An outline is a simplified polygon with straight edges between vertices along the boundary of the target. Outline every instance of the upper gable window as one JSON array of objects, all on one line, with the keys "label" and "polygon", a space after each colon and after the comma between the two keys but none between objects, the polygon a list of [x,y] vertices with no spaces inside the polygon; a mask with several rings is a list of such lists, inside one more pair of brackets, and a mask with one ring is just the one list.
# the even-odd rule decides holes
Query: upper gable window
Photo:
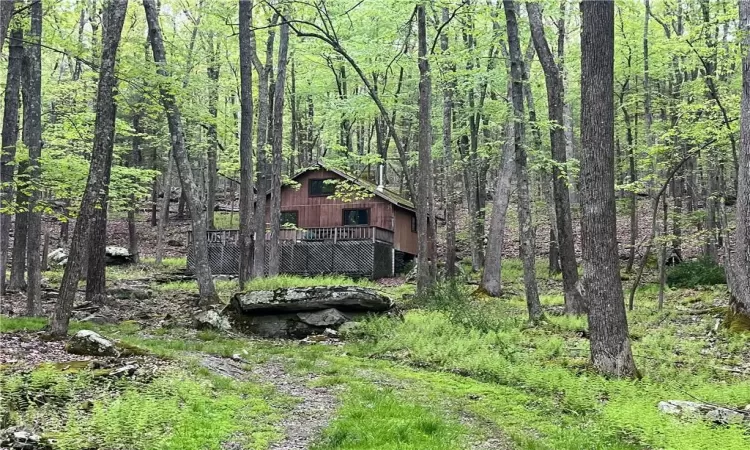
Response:
[{"label": "upper gable window", "polygon": [[311,179],[308,184],[309,188],[309,197],[324,196],[329,196],[334,194],[335,190],[335,184],[330,182],[326,183],[329,180],[333,180],[333,178],[326,179]]}]

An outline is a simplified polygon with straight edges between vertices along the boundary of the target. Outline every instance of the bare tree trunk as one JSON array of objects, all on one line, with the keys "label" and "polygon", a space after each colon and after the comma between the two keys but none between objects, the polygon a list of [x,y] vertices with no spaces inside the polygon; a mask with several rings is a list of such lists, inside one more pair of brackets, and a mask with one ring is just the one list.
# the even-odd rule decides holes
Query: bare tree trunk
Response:
[{"label": "bare tree trunk", "polygon": [[[160,84],[161,100],[165,110],[172,139],[172,151],[180,179],[182,188],[190,214],[193,239],[194,271],[198,282],[201,305],[218,303],[219,299],[214,286],[208,255],[206,218],[203,204],[200,200],[197,186],[194,180],[191,167],[185,145],[181,114],[173,94],[166,85]],[[162,35],[158,20],[158,15],[154,0],[143,0],[149,32],[149,38],[153,52],[154,60],[159,66],[159,73],[163,78],[168,78],[169,74],[166,67],[166,54]]]},{"label": "bare tree trunk", "polygon": [[515,170],[514,158],[515,154],[513,137],[514,133],[512,122],[506,128],[506,140],[503,146],[503,155],[499,174],[497,178],[493,200],[492,215],[490,219],[490,224],[484,269],[481,282],[481,288],[489,295],[496,297],[500,296],[502,292],[502,281],[501,274],[503,246],[504,242],[506,217],[508,205],[510,201],[512,182]]},{"label": "bare tree trunk", "polygon": [[157,238],[155,260],[155,264],[158,266],[162,264],[163,260],[164,240],[164,236],[169,218],[171,199],[171,183],[174,160],[168,151],[167,158],[167,170],[163,181],[165,193],[162,202],[162,206],[160,210],[159,218],[157,226]]},{"label": "bare tree trunk", "polygon": [[208,109],[211,116],[211,120],[207,131],[209,142],[207,157],[207,193],[206,197],[207,211],[207,226],[211,229],[215,229],[214,216],[214,210],[216,199],[217,177],[217,156],[219,141],[218,142],[217,123],[218,111],[217,109],[219,86],[220,67],[216,57],[217,50],[214,46],[214,33],[209,32],[210,47],[209,66],[206,71],[210,80],[209,88]]},{"label": "bare tree trunk", "polygon": [[524,122],[525,118],[523,101],[524,65],[520,45],[515,2],[511,0],[504,0],[503,5],[505,9],[512,82],[512,101],[515,121],[514,130],[515,161],[518,191],[518,204],[519,226],[521,245],[520,251],[524,269],[524,282],[529,319],[533,323],[539,321],[543,316],[536,283],[535,258],[535,233],[532,222],[525,142]]},{"label": "bare tree trunk", "polygon": [[115,73],[116,55],[127,7],[127,0],[108,0],[104,12],[104,26],[96,108],[97,113],[94,131],[94,142],[88,179],[74,233],[64,274],[61,283],[60,292],[51,323],[51,335],[58,338],[63,338],[68,330],[69,321],[81,272],[82,257],[85,252],[89,224],[104,186],[107,163],[111,162],[114,140],[114,130],[116,111],[114,91],[117,83]]},{"label": "bare tree trunk", "polygon": [[22,161],[17,164],[17,174],[18,178],[17,183],[19,187],[16,192],[16,206],[18,209],[15,215],[14,235],[10,276],[8,289],[14,291],[26,290],[26,257],[27,243],[28,221],[28,206],[27,183],[19,176],[28,172],[28,161]]},{"label": "bare tree trunk", "polygon": [[288,22],[285,20],[281,23],[278,56],[277,77],[274,95],[272,153],[273,157],[272,164],[271,205],[269,217],[271,225],[269,255],[269,276],[279,275],[281,260],[281,250],[279,240],[281,208],[281,183],[283,135],[284,91],[285,87],[289,32]]},{"label": "bare tree trunk", "polygon": [[[137,199],[131,195],[131,200],[132,206],[128,211],[127,224],[128,222],[129,252],[133,255],[135,262],[139,262],[140,258],[139,253],[138,237],[136,224],[137,212]],[[132,145],[129,163],[130,167],[136,167],[140,166],[142,157],[141,148],[142,142],[141,133],[143,132],[141,124],[141,117],[139,113],[134,113],[133,118],[133,129],[135,133],[132,138]]]},{"label": "bare tree trunk", "polygon": [[[267,196],[270,186],[269,180],[270,176],[268,165],[266,161],[266,146],[268,142],[270,106],[269,80],[273,70],[273,52],[275,33],[271,27],[266,44],[266,60],[264,66],[257,56],[255,36],[251,30],[251,54],[258,77],[258,93],[257,156],[257,193],[255,211],[255,234],[253,272],[254,277],[264,277],[266,273],[265,265],[266,257],[266,210]],[[273,15],[271,22],[272,27],[276,24],[279,16]]]},{"label": "bare tree trunk", "polygon": [[550,122],[559,124],[550,128],[550,136],[552,156],[555,163],[552,170],[552,180],[557,233],[563,277],[566,312],[570,314],[586,314],[586,303],[579,289],[579,283],[575,250],[575,238],[572,223],[572,217],[569,191],[566,176],[559,168],[567,165],[566,144],[564,125],[564,86],[561,70],[555,61],[544,34],[541,13],[538,3],[527,3],[527,9],[532,31],[532,38],[545,74],[545,82],[547,90],[548,114]]},{"label": "bare tree trunk", "polygon": [[27,314],[31,316],[41,315],[41,259],[40,252],[42,235],[41,224],[41,215],[36,206],[40,197],[40,185],[41,177],[39,163],[42,148],[41,93],[41,46],[42,24],[42,1],[38,0],[30,5],[30,13],[31,25],[28,38],[29,44],[24,48],[22,90],[24,115],[23,134],[23,141],[28,150],[29,160],[29,177],[31,188],[28,205],[27,244],[28,283],[27,296]]},{"label": "bare tree trunk", "polygon": [[5,39],[11,20],[15,2],[15,0],[7,0],[5,1],[0,1],[0,53],[2,52],[3,46]]},{"label": "bare tree trunk", "polygon": [[[455,271],[457,259],[456,254],[456,212],[457,194],[455,190],[458,176],[454,164],[452,144],[453,102],[453,96],[455,88],[455,81],[449,80],[443,88],[443,146],[445,170],[445,189],[446,249],[445,253],[446,263],[446,276],[450,278],[456,275]],[[444,53],[448,51],[449,45],[449,39],[447,33],[442,33],[440,37],[441,49]],[[442,7],[442,22],[447,24],[450,20],[450,13],[448,7]],[[447,69],[449,78],[455,71],[455,67],[451,64]]]},{"label": "bare tree trunk", "polygon": [[597,370],[608,375],[634,377],[637,373],[631,350],[620,275],[617,242],[614,179],[614,0],[581,2],[582,22],[581,105],[581,177],[582,231],[585,290],[588,301],[588,310],[592,363]]},{"label": "bare tree trunk", "polygon": [[417,290],[422,293],[426,292],[434,284],[436,273],[435,269],[436,257],[434,253],[435,221],[433,206],[433,193],[434,187],[431,154],[432,137],[431,120],[431,79],[427,54],[426,21],[425,5],[419,4],[416,11],[418,30],[418,65],[420,74],[419,87],[419,156],[418,165],[419,171],[417,191],[417,211],[418,245]]},{"label": "bare tree trunk", "polygon": [[[2,208],[6,208],[12,203],[14,194],[11,182],[14,176],[16,145],[18,137],[18,119],[20,99],[19,93],[21,80],[23,49],[23,32],[20,28],[12,31],[10,37],[9,52],[4,99],[1,153],[0,158],[0,184],[2,184]],[[0,295],[4,295],[6,290],[6,274],[11,218],[11,214],[0,214]],[[0,5],[7,5],[4,1]]]},{"label": "bare tree trunk", "polygon": [[727,266],[728,284],[731,292],[729,309],[730,315],[727,325],[732,330],[740,331],[748,329],[746,325],[750,320],[750,2],[739,1],[740,30],[743,34],[742,51],[742,83],[739,163],[735,239],[734,245],[735,249],[733,255],[727,250],[726,255],[731,257]]},{"label": "bare tree trunk", "polygon": [[240,246],[239,279],[240,289],[244,289],[245,283],[250,279],[253,269],[253,246],[252,242],[254,197],[253,188],[254,183],[253,176],[252,141],[253,115],[252,80],[252,61],[255,43],[252,34],[252,1],[240,0],[239,5],[239,16],[240,28],[239,32],[240,50],[240,101],[241,107],[240,130],[240,217],[239,232]]}]

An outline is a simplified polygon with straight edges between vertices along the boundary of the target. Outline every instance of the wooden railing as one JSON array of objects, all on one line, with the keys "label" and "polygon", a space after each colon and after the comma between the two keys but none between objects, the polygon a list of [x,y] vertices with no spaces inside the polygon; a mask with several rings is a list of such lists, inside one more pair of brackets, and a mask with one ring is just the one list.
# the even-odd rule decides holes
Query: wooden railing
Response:
[{"label": "wooden railing", "polygon": [[[389,244],[393,244],[393,232],[389,230],[377,227],[371,227],[352,226],[348,227],[326,227],[299,229],[280,229],[279,240],[284,241],[329,241],[333,242],[344,241],[364,241],[381,242]],[[239,244],[239,230],[212,230],[207,232],[208,243],[214,245]],[[192,232],[188,232],[188,245],[192,244]],[[270,232],[266,232],[265,239],[270,241]]]}]

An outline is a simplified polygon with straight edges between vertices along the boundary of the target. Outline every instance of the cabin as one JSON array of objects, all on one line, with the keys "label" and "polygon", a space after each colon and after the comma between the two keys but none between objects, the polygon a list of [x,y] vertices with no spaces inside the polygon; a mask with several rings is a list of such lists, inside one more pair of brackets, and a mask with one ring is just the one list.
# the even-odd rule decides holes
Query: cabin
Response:
[{"label": "cabin", "polygon": [[[311,275],[331,273],[372,278],[388,277],[402,271],[417,255],[417,238],[416,215],[413,203],[382,186],[373,184],[346,172],[319,163],[296,173],[289,184],[283,186],[281,192],[281,231],[279,236],[281,249],[281,273]],[[213,274],[237,274],[239,269],[238,230],[209,230],[209,256]],[[266,223],[270,221],[270,210],[266,208]],[[191,250],[188,256],[188,268],[191,262]],[[271,239],[268,231],[264,239]]]}]

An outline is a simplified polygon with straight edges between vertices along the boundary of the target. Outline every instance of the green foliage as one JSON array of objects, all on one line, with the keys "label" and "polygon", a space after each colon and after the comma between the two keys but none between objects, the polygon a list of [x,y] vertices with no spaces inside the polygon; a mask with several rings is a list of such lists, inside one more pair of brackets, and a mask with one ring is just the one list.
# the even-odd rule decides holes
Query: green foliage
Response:
[{"label": "green foliage", "polygon": [[669,268],[667,272],[667,283],[670,287],[677,288],[694,288],[698,286],[708,286],[720,284],[726,284],[726,275],[723,267],[718,264],[708,257],[687,261],[675,265]]},{"label": "green foliage", "polygon": [[256,278],[249,281],[246,285],[246,291],[265,290],[272,290],[282,288],[304,287],[325,286],[349,286],[354,285],[364,287],[377,287],[374,283],[364,278],[355,280],[344,276],[336,275],[322,275],[310,277],[303,277],[291,275],[279,275],[279,276],[264,278]]},{"label": "green foliage", "polygon": [[325,432],[321,442],[312,448],[316,450],[359,449],[390,449],[419,450],[424,449],[449,450],[465,448],[461,445],[460,438],[462,427],[454,423],[449,422],[435,411],[407,400],[392,389],[358,386],[348,392],[344,403],[338,411],[337,418]]}]

